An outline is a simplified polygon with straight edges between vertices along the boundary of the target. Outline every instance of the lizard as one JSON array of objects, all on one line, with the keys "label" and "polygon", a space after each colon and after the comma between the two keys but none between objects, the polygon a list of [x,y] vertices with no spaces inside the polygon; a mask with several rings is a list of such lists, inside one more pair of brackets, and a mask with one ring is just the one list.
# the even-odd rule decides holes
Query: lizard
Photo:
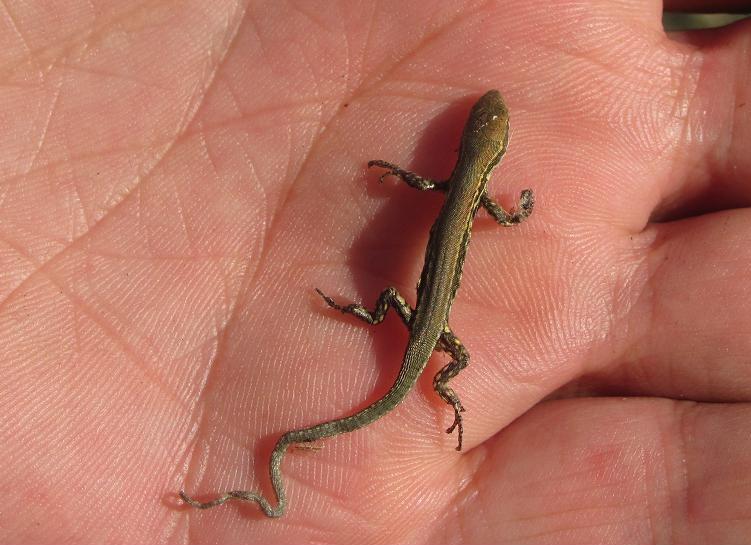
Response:
[{"label": "lizard", "polygon": [[509,111],[498,90],[490,90],[480,97],[472,108],[462,133],[457,162],[448,180],[438,181],[425,178],[385,161],[370,160],[367,167],[379,167],[387,170],[378,178],[381,182],[388,176],[395,176],[417,190],[434,190],[446,193],[446,199],[430,231],[423,267],[417,289],[417,302],[413,309],[395,287],[387,288],[380,294],[372,311],[359,304],[340,305],[316,288],[318,293],[329,307],[354,316],[372,325],[382,322],[389,307],[393,307],[409,331],[409,338],[397,378],[386,394],[355,414],[284,433],[278,440],[270,458],[270,476],[277,502],[275,507],[259,492],[234,490],[206,502],[197,501],[181,490],[179,494],[183,502],[200,509],[216,507],[230,500],[256,502],[267,517],[281,517],[286,510],[287,500],[281,473],[282,460],[290,445],[308,443],[363,428],[392,411],[411,391],[435,350],[447,351],[453,359],[434,376],[433,387],[440,397],[454,409],[454,421],[446,432],[451,433],[458,428],[458,451],[462,450],[464,408],[456,393],[447,383],[469,364],[469,353],[448,325],[450,310],[459,286],[474,218],[481,205],[501,226],[517,225],[531,214],[534,204],[534,193],[528,189],[522,190],[516,209],[509,213],[487,196],[488,179],[506,152],[509,136]]}]

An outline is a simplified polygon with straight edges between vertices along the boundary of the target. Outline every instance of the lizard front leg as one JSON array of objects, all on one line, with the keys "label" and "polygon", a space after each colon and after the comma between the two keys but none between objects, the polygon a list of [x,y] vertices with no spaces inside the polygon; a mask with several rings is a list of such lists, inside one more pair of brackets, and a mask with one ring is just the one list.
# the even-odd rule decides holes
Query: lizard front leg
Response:
[{"label": "lizard front leg", "polygon": [[409,328],[413,310],[395,287],[388,287],[379,296],[377,300],[373,311],[370,311],[362,305],[358,304],[339,305],[332,299],[316,288],[317,292],[330,307],[346,314],[351,314],[372,325],[376,325],[382,322],[389,307],[393,307],[405,325]]}]

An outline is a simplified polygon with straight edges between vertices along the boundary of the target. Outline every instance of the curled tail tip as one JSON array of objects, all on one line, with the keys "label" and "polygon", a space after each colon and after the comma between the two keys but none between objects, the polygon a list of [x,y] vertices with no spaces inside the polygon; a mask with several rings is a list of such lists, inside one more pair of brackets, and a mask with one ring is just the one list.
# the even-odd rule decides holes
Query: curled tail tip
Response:
[{"label": "curled tail tip", "polygon": [[520,200],[523,208],[531,209],[534,205],[535,201],[535,196],[534,192],[530,189],[526,189],[521,192]]},{"label": "curled tail tip", "polygon": [[186,504],[196,508],[203,509],[207,508],[204,503],[198,501],[188,496],[184,490],[180,490],[178,494],[182,501]]}]

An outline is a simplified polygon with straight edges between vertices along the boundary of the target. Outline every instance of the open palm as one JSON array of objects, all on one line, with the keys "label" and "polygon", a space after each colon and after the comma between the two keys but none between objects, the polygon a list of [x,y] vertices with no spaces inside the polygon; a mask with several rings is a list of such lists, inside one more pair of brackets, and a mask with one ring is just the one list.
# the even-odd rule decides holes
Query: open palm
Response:
[{"label": "open palm", "polygon": [[[751,247],[749,125],[748,24],[672,41],[661,32],[658,1],[549,5],[520,2],[322,2],[55,3],[54,11],[6,2],[0,112],[3,128],[0,198],[1,467],[0,541],[7,542],[132,542],[669,543],[739,543],[751,533],[751,360],[751,303],[748,286]],[[327,309],[314,290],[371,307],[380,289],[393,284],[413,302],[427,235],[444,196],[421,193],[365,171],[368,159],[385,159],[429,177],[445,180],[452,168],[461,128],[472,101],[489,88],[500,88],[512,113],[509,154],[490,180],[489,193],[507,205],[527,186],[538,196],[534,214],[520,227],[500,228],[480,210],[450,325],[471,354],[470,365],[452,384],[466,407],[464,453],[444,431],[454,418],[451,410],[432,390],[431,378],[448,359],[437,354],[405,403],[368,428],[320,443],[318,451],[290,450],[283,467],[290,504],[284,519],[266,519],[254,504],[233,503],[205,512],[186,507],[175,495],[182,488],[204,500],[230,489],[271,491],[266,468],[274,441],[285,431],[353,413],[385,393],[399,370],[407,333],[394,315],[376,329]]]}]

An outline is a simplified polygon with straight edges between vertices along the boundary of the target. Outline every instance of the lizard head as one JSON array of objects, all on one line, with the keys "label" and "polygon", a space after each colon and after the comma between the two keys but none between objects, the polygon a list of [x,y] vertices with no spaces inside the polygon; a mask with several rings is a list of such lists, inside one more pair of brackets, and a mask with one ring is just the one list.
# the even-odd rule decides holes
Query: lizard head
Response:
[{"label": "lizard head", "polygon": [[483,95],[475,104],[472,109],[465,128],[465,133],[473,135],[477,137],[505,144],[507,138],[509,123],[509,112],[498,90],[490,90]]}]

